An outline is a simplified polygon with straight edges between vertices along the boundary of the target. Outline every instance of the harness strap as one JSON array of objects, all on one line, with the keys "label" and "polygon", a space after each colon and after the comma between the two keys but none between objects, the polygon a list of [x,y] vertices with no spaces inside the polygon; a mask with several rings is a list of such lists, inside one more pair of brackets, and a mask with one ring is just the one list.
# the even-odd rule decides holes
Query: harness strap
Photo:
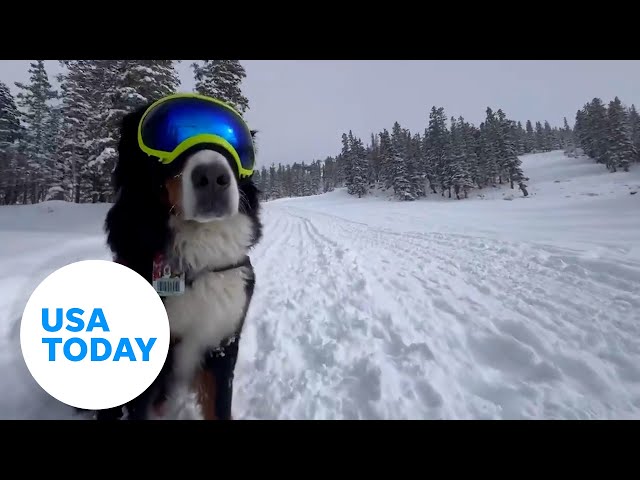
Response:
[{"label": "harness strap", "polygon": [[243,267],[247,267],[251,266],[250,260],[250,256],[246,256],[241,260],[234,264],[219,268],[209,268],[203,269],[199,271],[194,274],[187,274],[185,278],[185,282],[186,286],[191,286],[195,280],[205,273],[219,273],[229,271],[238,268]]}]

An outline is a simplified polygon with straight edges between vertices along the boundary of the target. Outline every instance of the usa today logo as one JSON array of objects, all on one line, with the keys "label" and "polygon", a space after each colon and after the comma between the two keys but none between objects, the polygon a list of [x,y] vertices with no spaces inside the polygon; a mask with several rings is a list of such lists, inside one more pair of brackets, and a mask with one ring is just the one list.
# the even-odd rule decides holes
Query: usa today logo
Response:
[{"label": "usa today logo", "polygon": [[162,301],[150,283],[131,269],[110,261],[91,260],[78,262],[62,267],[45,278],[32,293],[24,310],[21,322],[20,339],[24,360],[35,381],[49,394],[65,404],[82,409],[97,410],[111,408],[125,404],[144,392],[160,373],[168,353],[170,336],[168,317]]}]

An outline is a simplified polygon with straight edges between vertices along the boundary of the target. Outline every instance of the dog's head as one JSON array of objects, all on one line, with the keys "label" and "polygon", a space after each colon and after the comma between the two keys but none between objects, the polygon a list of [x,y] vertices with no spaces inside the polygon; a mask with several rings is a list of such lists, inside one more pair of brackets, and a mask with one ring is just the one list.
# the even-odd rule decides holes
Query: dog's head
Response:
[{"label": "dog's head", "polygon": [[[166,248],[172,233],[170,220],[173,216],[180,224],[190,224],[190,229],[213,224],[231,224],[239,216],[249,217],[253,231],[250,247],[261,238],[261,225],[259,221],[259,192],[251,177],[240,178],[234,160],[226,150],[214,144],[200,144],[190,148],[166,166],[141,150],[138,144],[138,125],[148,105],[124,117],[121,126],[117,163],[113,173],[113,181],[116,192],[116,200],[106,219],[109,246],[116,255],[128,264],[143,261],[150,265],[149,258]],[[256,131],[250,131],[254,139]]]}]

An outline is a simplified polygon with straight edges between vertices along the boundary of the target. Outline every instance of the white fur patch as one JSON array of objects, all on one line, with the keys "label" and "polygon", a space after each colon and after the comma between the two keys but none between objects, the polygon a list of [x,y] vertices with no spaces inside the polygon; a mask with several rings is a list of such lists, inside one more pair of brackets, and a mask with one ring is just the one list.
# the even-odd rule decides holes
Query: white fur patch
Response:
[{"label": "white fur patch", "polygon": [[216,273],[206,273],[197,278],[191,287],[182,295],[168,298],[165,303],[172,334],[181,339],[175,348],[174,361],[175,374],[178,381],[190,382],[207,349],[218,347],[222,340],[233,335],[239,326],[247,299],[245,289],[247,269],[243,267],[231,271]]},{"label": "white fur patch", "polygon": [[186,290],[183,295],[167,298],[164,303],[170,322],[171,334],[181,339],[175,349],[175,373],[177,382],[189,382],[200,363],[206,350],[219,346],[221,341],[235,333],[240,323],[247,300],[245,286],[249,273],[246,267],[216,273],[205,270],[224,267],[239,262],[247,253],[253,237],[252,221],[247,216],[239,213],[227,219],[203,223],[172,218],[169,224],[174,231],[174,240],[169,254],[182,271],[202,272]]},{"label": "white fur patch", "polygon": [[192,221],[187,221],[175,216],[171,216],[169,225],[174,233],[174,239],[170,255],[178,262],[181,269],[187,269],[197,271],[207,268],[221,268],[241,260],[248,250],[253,240],[253,225],[251,219],[243,214],[238,213],[228,218],[204,223]]}]

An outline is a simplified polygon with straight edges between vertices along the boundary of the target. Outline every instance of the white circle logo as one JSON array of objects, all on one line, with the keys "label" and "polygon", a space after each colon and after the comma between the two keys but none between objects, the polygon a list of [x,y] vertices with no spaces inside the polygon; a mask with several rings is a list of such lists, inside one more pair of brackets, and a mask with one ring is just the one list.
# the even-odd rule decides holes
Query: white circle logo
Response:
[{"label": "white circle logo", "polygon": [[167,357],[170,338],[169,321],[163,302],[151,284],[133,270],[114,262],[99,260],[77,262],[58,269],[42,281],[29,298],[21,320],[20,341],[25,362],[35,381],[49,394],[58,400],[73,407],[90,410],[108,409],[125,404],[144,392],[158,376]]}]

